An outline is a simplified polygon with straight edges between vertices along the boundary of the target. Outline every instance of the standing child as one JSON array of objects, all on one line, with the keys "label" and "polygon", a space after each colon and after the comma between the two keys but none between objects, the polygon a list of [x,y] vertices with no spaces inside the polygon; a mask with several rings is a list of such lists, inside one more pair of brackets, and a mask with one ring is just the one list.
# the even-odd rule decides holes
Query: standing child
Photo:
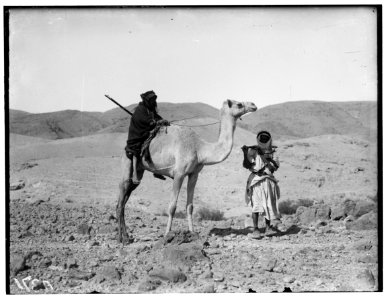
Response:
[{"label": "standing child", "polygon": [[270,235],[277,232],[271,224],[271,220],[275,220],[280,218],[280,215],[278,207],[278,201],[280,197],[280,190],[276,179],[273,174],[279,167],[279,162],[273,160],[273,153],[272,138],[270,133],[266,131],[260,131],[257,135],[257,146],[248,147],[244,146],[243,148],[246,159],[244,167],[248,162],[248,166],[251,173],[248,179],[247,185],[246,202],[251,203],[252,209],[252,216],[254,229],[252,238],[257,238],[262,237],[258,228],[258,223],[259,215],[264,216],[266,225],[265,234]]}]

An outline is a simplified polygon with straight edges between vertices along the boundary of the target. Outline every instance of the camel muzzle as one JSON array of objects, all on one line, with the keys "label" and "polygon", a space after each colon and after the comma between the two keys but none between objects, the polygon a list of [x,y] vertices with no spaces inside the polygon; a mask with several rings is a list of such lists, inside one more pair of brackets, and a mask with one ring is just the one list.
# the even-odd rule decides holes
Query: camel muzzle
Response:
[{"label": "camel muzzle", "polygon": [[247,102],[245,103],[246,113],[253,112],[257,110],[257,106],[252,102]]}]

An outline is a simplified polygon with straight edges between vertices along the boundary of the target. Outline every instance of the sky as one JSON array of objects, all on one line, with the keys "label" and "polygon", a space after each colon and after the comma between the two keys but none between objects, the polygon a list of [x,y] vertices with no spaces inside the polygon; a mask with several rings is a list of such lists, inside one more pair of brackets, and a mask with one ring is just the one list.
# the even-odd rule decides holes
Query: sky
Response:
[{"label": "sky", "polygon": [[259,108],[278,103],[303,100],[340,101],[377,101],[377,61],[376,13],[371,7],[313,8],[294,7],[206,8],[179,8],[39,9],[15,9],[10,12],[9,93],[9,107],[35,113],[74,109],[84,111],[104,111],[117,107],[103,96],[107,94],[126,106],[140,101],[140,94],[148,90],[155,90],[159,102],[203,102],[219,108],[224,100],[253,101]]}]

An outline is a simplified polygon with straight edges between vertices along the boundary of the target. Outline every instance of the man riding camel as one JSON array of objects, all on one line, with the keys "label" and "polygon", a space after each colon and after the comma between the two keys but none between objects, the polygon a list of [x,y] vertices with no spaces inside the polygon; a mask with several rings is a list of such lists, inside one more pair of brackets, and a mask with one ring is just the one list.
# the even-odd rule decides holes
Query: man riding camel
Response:
[{"label": "man riding camel", "polygon": [[[137,173],[139,166],[139,161],[141,161],[141,153],[143,144],[147,139],[151,131],[158,125],[169,125],[168,121],[163,119],[157,112],[157,95],[151,90],[140,95],[142,100],[136,108],[132,116],[129,127],[127,143],[125,149],[127,157],[131,160],[131,168],[132,180],[135,185],[140,183]],[[154,174],[154,176],[160,179],[165,179],[163,176]]]}]

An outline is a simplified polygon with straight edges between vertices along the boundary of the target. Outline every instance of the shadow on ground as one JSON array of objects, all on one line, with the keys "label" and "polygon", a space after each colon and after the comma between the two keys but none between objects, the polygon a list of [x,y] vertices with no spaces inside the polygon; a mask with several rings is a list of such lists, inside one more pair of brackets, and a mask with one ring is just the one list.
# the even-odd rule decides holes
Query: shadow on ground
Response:
[{"label": "shadow on ground", "polygon": [[[241,235],[247,235],[253,232],[251,228],[238,229],[230,228],[214,228],[210,230],[209,235],[215,234],[215,235],[224,237],[232,234]],[[301,228],[295,225],[290,226],[286,231],[279,231],[275,234],[269,235],[270,237],[274,236],[278,236],[291,235],[298,234],[301,229]],[[261,233],[265,233],[265,228],[261,228],[259,229]]]}]

